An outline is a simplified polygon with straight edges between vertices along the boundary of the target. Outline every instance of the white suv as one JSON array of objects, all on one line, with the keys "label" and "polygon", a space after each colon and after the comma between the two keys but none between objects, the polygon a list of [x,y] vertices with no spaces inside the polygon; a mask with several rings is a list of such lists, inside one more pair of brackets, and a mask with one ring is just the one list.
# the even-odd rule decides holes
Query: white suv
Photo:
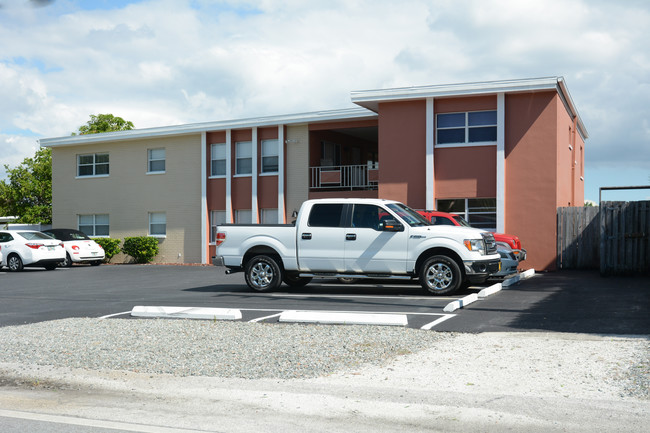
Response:
[{"label": "white suv", "polygon": [[62,242],[54,239],[40,232],[31,230],[2,230],[0,233],[0,248],[2,251],[2,258],[0,263],[0,267],[5,266],[12,272],[20,271],[25,267],[44,267],[48,270],[52,270],[56,268],[59,263],[64,261],[66,257],[66,253]]}]

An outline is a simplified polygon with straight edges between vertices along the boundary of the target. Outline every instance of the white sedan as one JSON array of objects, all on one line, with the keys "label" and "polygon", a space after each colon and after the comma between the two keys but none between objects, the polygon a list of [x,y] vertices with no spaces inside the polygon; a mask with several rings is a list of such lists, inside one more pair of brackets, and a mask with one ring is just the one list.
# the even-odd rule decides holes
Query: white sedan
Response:
[{"label": "white sedan", "polygon": [[58,264],[64,261],[66,256],[65,250],[62,242],[52,238],[40,232],[31,230],[2,230],[0,233],[0,248],[2,251],[2,259],[0,263],[0,267],[5,266],[12,272],[20,271],[25,267],[44,267],[48,270],[52,270],[56,268]]},{"label": "white sedan", "polygon": [[69,267],[74,263],[89,263],[92,265],[99,265],[103,262],[105,255],[103,248],[97,243],[89,238],[86,234],[78,230],[70,229],[51,229],[42,231],[47,235],[62,242],[63,242],[66,253],[65,261],[60,264],[60,266]]}]

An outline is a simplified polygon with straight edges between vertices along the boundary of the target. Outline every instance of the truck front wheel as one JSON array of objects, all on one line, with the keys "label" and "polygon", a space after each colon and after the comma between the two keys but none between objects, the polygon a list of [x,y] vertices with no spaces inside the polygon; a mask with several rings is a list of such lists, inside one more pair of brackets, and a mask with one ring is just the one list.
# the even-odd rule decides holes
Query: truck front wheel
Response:
[{"label": "truck front wheel", "polygon": [[248,286],[252,289],[258,291],[269,291],[277,289],[282,284],[282,277],[280,267],[274,258],[264,255],[259,255],[250,259],[245,266],[245,279]]},{"label": "truck front wheel", "polygon": [[435,295],[445,295],[453,293],[458,290],[461,285],[462,275],[458,264],[452,259],[443,255],[437,255],[426,259],[420,270],[419,275],[420,284],[431,293]]}]

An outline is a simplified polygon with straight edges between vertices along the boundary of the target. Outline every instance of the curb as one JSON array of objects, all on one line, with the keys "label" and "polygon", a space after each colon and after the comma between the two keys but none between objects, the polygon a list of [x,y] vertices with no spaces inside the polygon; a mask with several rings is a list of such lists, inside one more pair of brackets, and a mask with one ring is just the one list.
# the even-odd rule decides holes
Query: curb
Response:
[{"label": "curb", "polygon": [[238,320],[242,318],[241,311],[234,309],[212,308],[184,307],[150,306],[135,306],[131,312],[131,316],[136,317],[145,317],[150,318],[154,317],[167,318],[197,319],[210,320]]},{"label": "curb", "polygon": [[515,284],[519,283],[519,282],[530,278],[534,276],[535,274],[535,270],[533,269],[529,269],[513,277],[503,281],[502,285],[505,287],[508,287]]},{"label": "curb", "polygon": [[450,303],[443,309],[443,312],[452,312],[465,306],[477,301],[479,296],[475,293],[473,293]]},{"label": "curb", "polygon": [[515,276],[503,281],[502,283],[497,283],[482,290],[477,294],[471,294],[448,304],[444,307],[443,312],[452,312],[465,306],[477,301],[479,299],[483,300],[489,296],[519,282],[530,278],[535,275],[535,269],[529,269]]},{"label": "curb", "polygon": [[501,283],[497,283],[493,285],[481,290],[478,294],[479,299],[483,299],[490,295],[502,290],[503,287]]},{"label": "curb", "polygon": [[395,314],[352,313],[328,312],[300,311],[294,310],[290,310],[282,313],[279,318],[279,322],[294,323],[340,324],[345,325],[349,324],[364,325],[404,326],[408,326],[407,315]]}]

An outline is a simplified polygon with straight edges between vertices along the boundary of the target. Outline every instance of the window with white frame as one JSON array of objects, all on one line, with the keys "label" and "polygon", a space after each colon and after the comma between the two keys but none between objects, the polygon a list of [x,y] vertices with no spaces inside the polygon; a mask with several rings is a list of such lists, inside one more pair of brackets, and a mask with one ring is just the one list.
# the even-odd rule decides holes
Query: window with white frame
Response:
[{"label": "window with white frame", "polygon": [[226,223],[226,211],[210,211],[210,243],[216,243],[216,234],[218,226]]},{"label": "window with white frame", "polygon": [[457,199],[441,199],[437,200],[437,211],[446,212],[457,214],[466,219],[472,227],[492,231],[496,231],[496,198],[461,198]]},{"label": "window with white frame", "polygon": [[226,143],[216,143],[211,145],[211,176],[226,176]]},{"label": "window with white frame", "polygon": [[275,140],[262,140],[261,145],[262,145],[261,152],[261,173],[277,173],[279,165],[278,164],[279,153],[278,144],[279,144],[278,140],[274,139]]},{"label": "window with white frame", "polygon": [[497,138],[497,111],[476,111],[474,112],[444,113],[436,115],[436,143],[440,145],[451,144],[495,143]]},{"label": "window with white frame", "polygon": [[165,148],[160,148],[158,149],[148,149],[148,173],[164,173],[166,169],[166,152]]},{"label": "window with white frame", "polygon": [[252,223],[252,211],[250,210],[236,210],[235,213],[235,223],[240,224],[248,224]]},{"label": "window with white frame", "polygon": [[105,176],[109,176],[109,153],[98,153],[96,154],[91,154],[77,155],[77,176],[80,177]]},{"label": "window with white frame", "polygon": [[166,236],[166,213],[162,212],[150,212],[149,215],[149,236],[155,236],[162,237]]},{"label": "window with white frame", "polygon": [[261,209],[261,224],[278,224],[278,209],[276,208],[274,209]]},{"label": "window with white frame", "polygon": [[109,237],[109,214],[90,214],[88,215],[78,215],[78,229],[90,237]]},{"label": "window with white frame", "polygon": [[249,141],[245,142],[236,142],[236,166],[235,175],[248,175],[252,174],[252,142]]}]

